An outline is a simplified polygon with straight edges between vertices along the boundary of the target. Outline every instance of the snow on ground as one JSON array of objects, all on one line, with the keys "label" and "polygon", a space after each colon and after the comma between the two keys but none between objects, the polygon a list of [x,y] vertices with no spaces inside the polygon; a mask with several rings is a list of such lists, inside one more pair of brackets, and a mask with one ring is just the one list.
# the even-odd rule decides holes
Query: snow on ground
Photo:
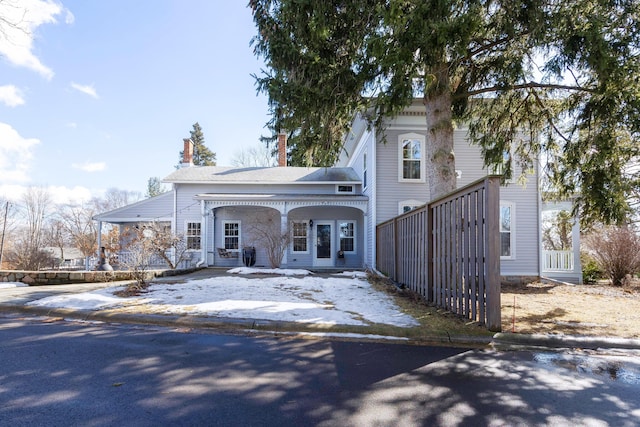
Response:
[{"label": "snow on ground", "polygon": [[[94,310],[124,308],[141,310],[145,313],[180,314],[229,318],[248,318],[266,320],[335,325],[366,325],[372,323],[388,324],[403,327],[417,326],[418,322],[410,316],[401,312],[389,295],[375,290],[358,272],[347,272],[339,277],[316,277],[309,275],[300,277],[290,272],[283,276],[256,278],[229,276],[193,279],[183,283],[151,285],[146,293],[137,297],[121,298],[112,294],[120,288],[114,287],[83,293],[54,296],[34,301],[29,305],[59,308]],[[264,273],[265,269],[252,269]],[[238,273],[236,268],[228,272]]]},{"label": "snow on ground", "polygon": [[28,285],[24,283],[18,282],[0,282],[0,289],[5,288],[6,288],[27,287]]}]

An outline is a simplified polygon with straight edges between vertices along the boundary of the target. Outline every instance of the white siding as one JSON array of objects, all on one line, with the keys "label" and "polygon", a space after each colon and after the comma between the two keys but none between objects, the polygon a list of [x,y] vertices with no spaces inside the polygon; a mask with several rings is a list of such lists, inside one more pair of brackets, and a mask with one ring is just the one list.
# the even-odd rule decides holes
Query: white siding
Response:
[{"label": "white siding", "polygon": [[[364,228],[365,224],[359,224],[363,229],[365,233],[364,240],[366,247],[365,251],[358,251],[364,253],[364,265],[368,267],[374,265],[374,258],[375,226],[373,218],[375,218],[376,193],[376,186],[380,183],[376,178],[377,163],[376,160],[376,148],[375,134],[373,130],[366,131],[366,122],[360,118],[355,122],[354,127],[358,131],[353,131],[346,148],[350,151],[350,157],[341,159],[347,162],[342,165],[347,166],[352,168],[360,178],[363,184],[362,194],[368,197],[367,218],[366,231]],[[366,154],[367,160],[367,174],[365,183],[364,168],[364,158]]]},{"label": "white siding", "polygon": [[100,214],[95,217],[96,220],[115,223],[122,222],[132,222],[138,220],[150,221],[157,220],[166,220],[171,218],[173,210],[173,192],[169,192],[150,198],[107,212]]},{"label": "white siding", "polygon": [[[391,123],[386,132],[386,142],[382,143],[382,138],[378,138],[379,142],[376,146],[377,172],[376,223],[378,224],[398,215],[399,204],[404,201],[420,201],[425,203],[430,200],[429,183],[399,182],[398,175],[399,161],[398,136],[411,132],[426,135],[426,127],[424,115],[399,116]],[[539,275],[539,240],[538,175],[531,175],[525,187],[515,183],[509,183],[501,188],[501,200],[513,203],[515,207],[515,214],[513,221],[515,228],[514,259],[501,260],[501,274],[519,276]],[[456,183],[460,187],[486,176],[488,172],[484,167],[480,147],[468,144],[467,129],[455,129],[454,134],[454,151],[456,162],[456,170],[461,172],[461,177]]]}]

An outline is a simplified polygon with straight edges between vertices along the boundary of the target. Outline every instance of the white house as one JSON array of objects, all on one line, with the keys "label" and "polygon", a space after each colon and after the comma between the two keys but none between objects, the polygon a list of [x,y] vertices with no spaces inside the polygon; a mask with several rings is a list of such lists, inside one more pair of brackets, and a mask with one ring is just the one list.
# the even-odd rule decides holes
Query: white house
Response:
[{"label": "white house", "polygon": [[[352,167],[362,179],[363,193],[369,200],[368,210],[371,224],[366,237],[370,249],[365,260],[366,266],[375,266],[375,226],[393,217],[430,201],[429,188],[426,178],[424,157],[427,129],[424,105],[417,99],[408,109],[385,123],[385,135],[378,135],[360,115],[354,121],[351,134],[345,140],[345,149],[336,166]],[[545,277],[578,283],[582,280],[579,252],[579,227],[576,221],[573,230],[573,248],[569,251],[543,251],[541,235],[543,212],[562,209],[571,211],[570,203],[543,203],[540,192],[539,171],[537,167],[524,186],[514,182],[507,182],[500,190],[501,254],[501,275],[508,277]],[[454,130],[454,147],[456,166],[457,186],[461,187],[484,177],[490,172],[484,167],[480,147],[469,144],[467,128],[461,127]]]},{"label": "white house", "polygon": [[[355,118],[352,131],[345,140],[345,150],[336,165],[330,168],[286,167],[286,160],[275,168],[240,168],[195,166],[191,163],[192,149],[190,140],[185,140],[183,166],[162,180],[173,185],[171,192],[95,216],[96,221],[128,226],[145,221],[169,222],[173,232],[185,235],[192,254],[191,264],[203,266],[237,266],[243,263],[243,247],[256,248],[255,266],[269,266],[269,252],[264,240],[265,229],[273,236],[285,234],[288,240],[280,266],[289,268],[376,268],[376,225],[430,200],[424,158],[427,128],[423,105],[417,102],[387,124],[385,135],[378,135],[359,115]],[[572,251],[549,253],[542,250],[541,239],[542,210],[546,208],[540,197],[537,169],[524,186],[511,182],[501,188],[501,272],[502,276],[533,277],[545,276],[568,281],[581,282],[581,269],[579,259],[579,228],[574,227]],[[466,128],[459,128],[454,132],[457,184],[463,186],[487,175],[479,148],[468,143]],[[280,159],[284,159],[285,139],[279,138]]]}]

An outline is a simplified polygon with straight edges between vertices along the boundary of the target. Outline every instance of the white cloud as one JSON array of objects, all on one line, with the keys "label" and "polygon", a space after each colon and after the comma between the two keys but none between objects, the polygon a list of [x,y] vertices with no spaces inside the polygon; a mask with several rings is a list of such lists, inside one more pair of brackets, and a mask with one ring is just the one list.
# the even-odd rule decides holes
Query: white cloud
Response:
[{"label": "white cloud", "polygon": [[74,89],[80,92],[90,96],[96,99],[100,98],[99,97],[93,85],[84,85],[78,84],[74,82],[71,82],[70,86]]},{"label": "white cloud", "polygon": [[[54,204],[80,204],[89,201],[93,196],[92,191],[86,187],[77,186],[70,188],[62,186],[49,186],[45,188]],[[19,202],[29,187],[29,185],[4,185],[0,184],[0,200],[5,199],[15,202]]]},{"label": "white cloud", "polygon": [[106,169],[106,163],[104,162],[86,162],[81,164],[75,163],[72,164],[72,167],[86,172],[95,172],[102,171]]},{"label": "white cloud", "polygon": [[73,21],[72,15],[56,0],[2,0],[0,4],[0,14],[3,18],[0,22],[0,34],[4,34],[0,41],[0,55],[4,56],[9,62],[17,66],[30,69],[49,79],[53,78],[54,72],[40,61],[33,53],[33,44],[35,32],[40,25],[57,22],[55,17],[66,11],[66,22]]},{"label": "white cloud", "polygon": [[85,187],[77,186],[70,188],[62,186],[49,186],[47,189],[51,196],[53,202],[57,204],[78,204],[90,200],[93,196],[91,190]]},{"label": "white cloud", "polygon": [[32,150],[40,141],[34,138],[24,138],[14,129],[10,125],[0,122],[0,185],[7,184],[28,182],[30,165],[33,158]]},{"label": "white cloud", "polygon": [[16,86],[10,85],[0,86],[0,101],[10,107],[14,107],[25,104],[25,101],[20,90]]},{"label": "white cloud", "polygon": [[67,8],[65,18],[65,23],[68,24],[72,24],[75,22],[75,18],[73,14]]}]

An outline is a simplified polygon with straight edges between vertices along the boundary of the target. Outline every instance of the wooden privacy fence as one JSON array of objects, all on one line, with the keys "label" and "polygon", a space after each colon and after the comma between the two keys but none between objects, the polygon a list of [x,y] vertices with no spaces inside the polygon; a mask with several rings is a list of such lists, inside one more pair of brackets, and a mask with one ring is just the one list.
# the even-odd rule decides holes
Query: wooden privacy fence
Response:
[{"label": "wooden privacy fence", "polygon": [[398,283],[404,285],[438,306],[485,325],[491,331],[501,331],[500,284],[500,252],[499,199],[500,177],[490,176],[461,188],[428,204],[387,221],[377,226],[377,269]]}]

